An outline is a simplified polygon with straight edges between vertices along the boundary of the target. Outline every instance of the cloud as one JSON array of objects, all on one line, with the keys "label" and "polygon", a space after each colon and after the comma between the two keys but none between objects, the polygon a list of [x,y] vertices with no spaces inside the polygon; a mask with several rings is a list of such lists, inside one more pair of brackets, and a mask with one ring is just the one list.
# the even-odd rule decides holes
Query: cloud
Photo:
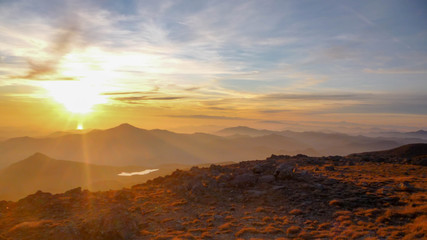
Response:
[{"label": "cloud", "polygon": [[222,110],[220,111],[225,110],[233,110],[230,108],[216,107],[207,107],[207,109],[216,110]]},{"label": "cloud", "polygon": [[136,96],[134,97],[122,97],[112,98],[115,100],[127,102],[128,101],[141,101],[148,100],[177,100],[187,98],[187,97],[180,96],[172,97],[156,97],[140,96]]},{"label": "cloud", "polygon": [[347,102],[340,104],[328,104],[326,108],[322,109],[312,109],[308,111],[313,114],[338,113],[370,113],[407,114],[412,114],[427,115],[427,96],[422,94],[400,94],[396,93],[394,94],[373,94],[363,95],[359,98],[353,98],[358,101]]},{"label": "cloud", "polygon": [[262,121],[258,121],[259,123],[274,124],[281,124],[281,125],[285,123],[281,121],[268,120],[264,120]]},{"label": "cloud", "polygon": [[0,86],[0,95],[2,95],[7,94],[5,95],[14,94],[27,94],[34,93],[40,90],[41,90],[41,88],[36,86],[19,84],[10,84],[12,85],[8,85]]},{"label": "cloud", "polygon": [[258,112],[263,113],[280,113],[285,112],[289,112],[292,110],[286,109],[271,109],[269,110],[261,110]]},{"label": "cloud", "polygon": [[167,115],[167,117],[178,118],[185,118],[202,119],[210,119],[227,120],[253,120],[255,119],[237,117],[222,116],[208,115]]},{"label": "cloud", "polygon": [[322,94],[317,93],[313,94],[308,93],[300,94],[294,94],[278,93],[274,93],[272,94],[267,94],[260,97],[259,98],[259,99],[264,100],[298,100],[303,101],[334,100],[357,100],[366,99],[372,96],[372,94],[363,93],[359,93],[337,94],[330,94],[326,93]]},{"label": "cloud", "polygon": [[190,87],[183,90],[190,91],[195,91],[201,89],[201,87]]},{"label": "cloud", "polygon": [[383,68],[375,69],[366,68],[362,71],[366,73],[381,74],[427,74],[427,71],[425,70],[421,70],[403,69],[381,69]]},{"label": "cloud", "polygon": [[148,92],[143,92],[137,91],[135,92],[105,92],[100,94],[103,95],[110,96],[119,95],[128,95],[137,94],[146,93]]},{"label": "cloud", "polygon": [[389,103],[371,103],[357,104],[346,106],[340,106],[329,110],[319,111],[322,113],[372,113],[401,114],[410,114],[427,115],[427,103],[422,103],[393,102]]},{"label": "cloud", "polygon": [[75,19],[72,21],[68,21],[64,24],[64,28],[58,32],[56,37],[47,49],[48,53],[48,59],[43,61],[36,61],[32,59],[28,59],[27,61],[30,68],[26,75],[21,75],[11,76],[11,78],[15,78],[31,80],[76,80],[76,78],[72,77],[57,75],[57,69],[62,59],[65,55],[71,51],[75,39],[79,33],[79,30]]}]

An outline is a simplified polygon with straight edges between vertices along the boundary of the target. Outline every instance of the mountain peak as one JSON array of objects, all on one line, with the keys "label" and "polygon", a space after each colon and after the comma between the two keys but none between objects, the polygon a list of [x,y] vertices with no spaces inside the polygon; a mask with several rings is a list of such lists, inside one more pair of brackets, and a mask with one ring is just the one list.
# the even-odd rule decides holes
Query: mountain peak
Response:
[{"label": "mountain peak", "polygon": [[140,129],[128,123],[123,123],[121,124],[116,127],[115,127],[111,129],[122,130],[138,130]]},{"label": "mountain peak", "polygon": [[27,158],[28,159],[50,159],[50,157],[42,153],[38,152],[35,153]]},{"label": "mountain peak", "polygon": [[52,158],[42,153],[38,152],[37,152],[32,155],[21,161],[14,164],[24,163],[33,162],[45,162],[53,160]]},{"label": "mountain peak", "polygon": [[427,134],[427,131],[423,130],[419,130],[413,133],[420,134]]},{"label": "mountain peak", "polygon": [[136,127],[128,123],[123,123],[119,125],[118,128],[136,128]]}]

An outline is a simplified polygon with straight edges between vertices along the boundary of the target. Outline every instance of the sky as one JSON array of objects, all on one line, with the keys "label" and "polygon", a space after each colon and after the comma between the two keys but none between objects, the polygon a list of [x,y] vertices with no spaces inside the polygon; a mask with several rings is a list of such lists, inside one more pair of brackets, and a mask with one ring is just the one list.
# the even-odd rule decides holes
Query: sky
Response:
[{"label": "sky", "polygon": [[427,1],[277,1],[271,0],[259,1],[133,1],[99,0],[95,1],[13,0],[0,0],[0,117],[0,135],[15,131],[42,132],[80,128],[108,128],[125,122],[147,129],[157,128],[181,131],[205,131],[227,126],[241,125],[270,129],[353,131],[393,130],[406,131],[427,128]]}]

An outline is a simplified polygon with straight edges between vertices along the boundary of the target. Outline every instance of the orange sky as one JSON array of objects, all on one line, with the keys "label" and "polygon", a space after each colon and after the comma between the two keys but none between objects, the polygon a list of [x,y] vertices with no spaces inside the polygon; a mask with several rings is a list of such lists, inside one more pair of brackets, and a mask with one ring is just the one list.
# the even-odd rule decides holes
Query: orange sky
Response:
[{"label": "orange sky", "polygon": [[[279,130],[322,130],[352,132],[383,131],[397,130],[409,131],[427,128],[427,71],[425,23],[425,7],[394,2],[383,8],[369,1],[336,5],[331,2],[305,5],[297,1],[273,1],[269,5],[248,1],[200,3],[167,1],[142,3],[135,1],[101,4],[97,1],[63,1],[53,5],[46,1],[40,1],[36,9],[28,0],[0,2],[0,138],[24,134],[45,134],[53,131],[75,129],[80,123],[87,129],[112,127],[125,122],[147,129],[157,128],[181,131],[212,131],[224,127],[240,125]],[[396,9],[402,17],[396,18]]]}]

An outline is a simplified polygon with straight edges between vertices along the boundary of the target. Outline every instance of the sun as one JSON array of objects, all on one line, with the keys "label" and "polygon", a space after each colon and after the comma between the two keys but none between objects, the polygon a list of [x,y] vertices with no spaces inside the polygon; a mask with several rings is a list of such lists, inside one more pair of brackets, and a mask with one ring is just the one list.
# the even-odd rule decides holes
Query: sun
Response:
[{"label": "sun", "polygon": [[108,102],[106,98],[100,94],[100,90],[94,85],[89,84],[81,81],[60,81],[56,82],[44,83],[44,88],[48,91],[50,96],[56,101],[60,103],[70,112],[77,114],[86,114],[92,112],[95,105],[104,103]]}]

